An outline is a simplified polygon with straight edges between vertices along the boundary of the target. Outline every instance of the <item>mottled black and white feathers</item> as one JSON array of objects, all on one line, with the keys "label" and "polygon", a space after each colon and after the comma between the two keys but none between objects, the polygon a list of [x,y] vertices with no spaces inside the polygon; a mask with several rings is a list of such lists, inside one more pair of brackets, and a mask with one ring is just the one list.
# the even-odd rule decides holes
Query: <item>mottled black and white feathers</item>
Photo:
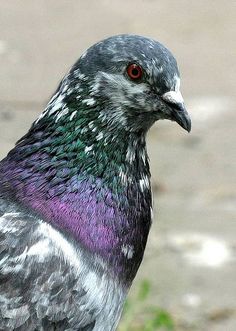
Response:
[{"label": "mottled black and white feathers", "polygon": [[[20,331],[34,331],[38,330],[53,331],[77,330],[81,331],[100,330],[109,330],[115,327],[117,318],[122,311],[112,310],[113,302],[122,303],[124,298],[124,293],[118,289],[112,281],[106,281],[102,266],[86,256],[82,257],[82,253],[73,242],[69,242],[65,237],[48,224],[8,201],[0,199],[0,304],[0,330],[9,331],[15,330]],[[101,319],[101,306],[105,317]],[[83,260],[89,261],[86,266]]]}]

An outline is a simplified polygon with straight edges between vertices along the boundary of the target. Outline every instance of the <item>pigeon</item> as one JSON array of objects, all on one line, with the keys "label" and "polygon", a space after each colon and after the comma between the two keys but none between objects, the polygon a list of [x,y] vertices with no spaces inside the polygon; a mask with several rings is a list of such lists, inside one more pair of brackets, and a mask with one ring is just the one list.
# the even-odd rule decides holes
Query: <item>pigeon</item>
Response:
[{"label": "pigeon", "polygon": [[63,79],[42,113],[23,137],[0,163],[0,331],[37,331],[116,331],[127,294],[142,260],[152,219],[152,201],[149,162],[146,147],[146,133],[157,120],[166,119],[175,121],[188,132],[191,128],[191,121],[180,92],[180,77],[176,61],[170,51],[157,41],[141,36],[125,34],[110,37],[91,46],[72,67]]}]

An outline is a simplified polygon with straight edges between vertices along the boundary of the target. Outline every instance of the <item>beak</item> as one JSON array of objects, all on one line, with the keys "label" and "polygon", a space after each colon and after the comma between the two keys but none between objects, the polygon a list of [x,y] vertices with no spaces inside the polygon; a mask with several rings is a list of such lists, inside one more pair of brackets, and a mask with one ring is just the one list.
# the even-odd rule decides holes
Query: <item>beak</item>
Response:
[{"label": "beak", "polygon": [[170,91],[161,96],[163,97],[162,98],[166,104],[170,107],[171,110],[170,115],[170,119],[177,122],[184,129],[189,132],[191,131],[191,120],[189,115],[187,111],[186,110],[182,96],[180,92],[172,91]]}]

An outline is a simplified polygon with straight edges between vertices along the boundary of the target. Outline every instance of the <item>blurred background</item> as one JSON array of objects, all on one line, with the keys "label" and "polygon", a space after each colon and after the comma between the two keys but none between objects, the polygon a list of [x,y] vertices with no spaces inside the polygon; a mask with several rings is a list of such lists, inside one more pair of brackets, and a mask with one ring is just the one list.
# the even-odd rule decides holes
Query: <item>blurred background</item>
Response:
[{"label": "blurred background", "polygon": [[151,162],[154,199],[154,219],[144,260],[130,294],[119,331],[143,330],[148,331],[160,330],[236,331],[236,235],[236,176],[235,172],[236,164],[236,76],[236,1],[151,0],[107,1],[57,0],[19,1],[0,1],[0,154],[1,158],[27,130],[32,122],[40,113],[62,77],[86,48],[95,42],[113,34],[130,33],[150,36],[166,45],[174,54],[177,59],[182,77],[181,88],[194,127],[189,135],[174,123],[160,122],[152,128],[148,138],[148,145]]}]

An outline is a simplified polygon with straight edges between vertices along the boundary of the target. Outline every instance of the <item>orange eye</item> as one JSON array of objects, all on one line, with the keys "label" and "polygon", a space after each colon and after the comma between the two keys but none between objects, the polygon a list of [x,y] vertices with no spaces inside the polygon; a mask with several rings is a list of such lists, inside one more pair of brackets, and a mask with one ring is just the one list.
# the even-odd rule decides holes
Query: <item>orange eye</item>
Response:
[{"label": "orange eye", "polygon": [[140,65],[133,63],[134,64],[129,64],[127,68],[127,73],[130,79],[135,80],[140,80],[142,78],[143,72],[142,67]]}]

